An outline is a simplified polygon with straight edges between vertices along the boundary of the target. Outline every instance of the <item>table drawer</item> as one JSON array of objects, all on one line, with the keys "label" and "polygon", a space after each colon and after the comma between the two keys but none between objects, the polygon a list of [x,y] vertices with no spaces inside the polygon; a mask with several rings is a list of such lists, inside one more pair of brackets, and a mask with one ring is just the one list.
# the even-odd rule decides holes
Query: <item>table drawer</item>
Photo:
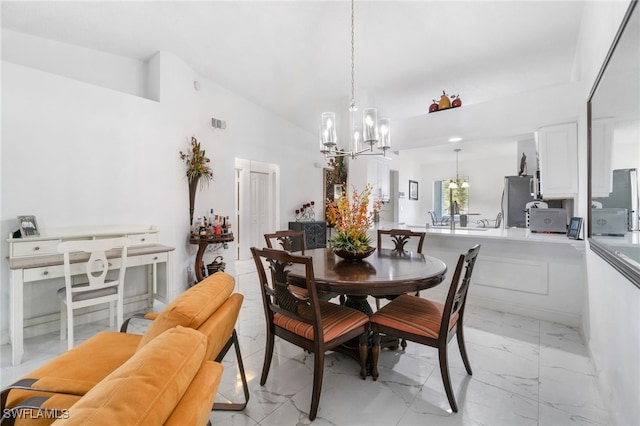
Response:
[{"label": "table drawer", "polygon": [[152,244],[157,243],[158,237],[157,233],[143,233],[139,234],[130,234],[125,237],[130,239],[132,245],[137,245]]},{"label": "table drawer", "polygon": [[30,269],[25,269],[23,277],[24,282],[27,282],[64,277],[64,269],[63,265],[55,265],[57,266],[42,267]]},{"label": "table drawer", "polygon": [[[29,282],[64,277],[64,265],[55,265],[53,266],[49,266],[34,268],[24,269],[23,278],[24,282]],[[79,263],[72,263],[70,266],[72,276],[77,275],[82,275],[86,273],[86,262]],[[120,258],[116,259],[109,259],[108,261],[110,270],[119,268],[121,263]]]},{"label": "table drawer", "polygon": [[131,267],[145,265],[150,265],[148,264],[167,262],[168,257],[168,253],[164,252],[160,253],[156,253],[144,255],[136,256],[132,256],[127,258],[127,267]]},{"label": "table drawer", "polygon": [[13,246],[13,257],[35,256],[57,254],[57,247],[61,241],[59,238],[54,240],[25,241],[11,243]]}]

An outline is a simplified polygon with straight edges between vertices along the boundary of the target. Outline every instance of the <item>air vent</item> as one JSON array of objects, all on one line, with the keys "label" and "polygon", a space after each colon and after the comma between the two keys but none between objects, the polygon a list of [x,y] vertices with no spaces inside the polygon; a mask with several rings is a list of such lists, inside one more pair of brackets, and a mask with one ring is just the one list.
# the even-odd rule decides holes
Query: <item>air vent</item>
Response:
[{"label": "air vent", "polygon": [[221,129],[226,129],[226,121],[217,119],[216,118],[212,118],[211,121],[211,126],[212,128]]}]

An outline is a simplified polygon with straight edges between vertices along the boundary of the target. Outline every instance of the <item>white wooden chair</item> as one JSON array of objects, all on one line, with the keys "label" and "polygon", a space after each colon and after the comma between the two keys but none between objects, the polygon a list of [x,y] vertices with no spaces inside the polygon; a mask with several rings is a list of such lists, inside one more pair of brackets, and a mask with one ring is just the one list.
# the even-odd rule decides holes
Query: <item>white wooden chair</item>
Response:
[{"label": "white wooden chair", "polygon": [[[61,301],[60,340],[65,340],[65,331],[68,339],[68,350],[72,349],[74,345],[74,339],[73,310],[88,306],[109,303],[110,327],[114,328],[114,304],[117,318],[117,327],[119,328],[123,321],[123,287],[126,265],[127,251],[130,241],[126,238],[113,238],[109,239],[83,240],[61,242],[57,247],[58,252],[63,253],[64,259],[65,287],[59,289],[57,293]],[[86,259],[86,253],[91,254],[83,272],[87,275],[88,283],[73,285],[72,275],[78,275],[77,261]],[[107,280],[107,272],[111,267],[119,269],[117,278],[113,280]],[[119,256],[107,259],[108,250],[119,250]]]}]

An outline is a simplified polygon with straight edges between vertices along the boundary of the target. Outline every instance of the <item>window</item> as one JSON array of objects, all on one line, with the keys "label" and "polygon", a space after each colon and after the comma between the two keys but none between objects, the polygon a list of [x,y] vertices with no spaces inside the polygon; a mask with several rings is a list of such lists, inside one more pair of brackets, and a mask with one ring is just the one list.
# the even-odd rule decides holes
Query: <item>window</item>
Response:
[{"label": "window", "polygon": [[451,205],[453,200],[454,214],[463,214],[468,213],[469,189],[469,180],[465,178],[457,179],[458,184],[458,188],[449,190],[450,183],[455,181],[455,179],[434,181],[434,210],[439,217],[451,216]]}]

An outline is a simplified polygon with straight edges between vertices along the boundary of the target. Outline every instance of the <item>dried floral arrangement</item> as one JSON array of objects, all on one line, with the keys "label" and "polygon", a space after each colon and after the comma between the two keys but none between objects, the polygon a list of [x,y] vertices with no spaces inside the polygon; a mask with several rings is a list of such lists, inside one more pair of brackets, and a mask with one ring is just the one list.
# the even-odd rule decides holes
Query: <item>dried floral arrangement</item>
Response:
[{"label": "dried floral arrangement", "polygon": [[374,222],[374,216],[380,212],[381,205],[381,201],[374,201],[372,210],[368,210],[372,191],[372,185],[368,183],[361,193],[354,187],[351,196],[345,192],[340,196],[338,200],[329,202],[327,209],[327,222],[336,229],[336,234],[331,241],[331,245],[333,249],[344,250],[356,253],[364,252],[370,248],[371,240],[367,232]]},{"label": "dried floral arrangement", "polygon": [[192,136],[191,141],[191,150],[189,153],[179,152],[180,159],[185,162],[187,166],[186,175],[189,182],[191,182],[199,178],[204,178],[206,182],[212,181],[214,177],[212,169],[210,165],[211,160],[206,156],[205,151],[195,137]]}]

